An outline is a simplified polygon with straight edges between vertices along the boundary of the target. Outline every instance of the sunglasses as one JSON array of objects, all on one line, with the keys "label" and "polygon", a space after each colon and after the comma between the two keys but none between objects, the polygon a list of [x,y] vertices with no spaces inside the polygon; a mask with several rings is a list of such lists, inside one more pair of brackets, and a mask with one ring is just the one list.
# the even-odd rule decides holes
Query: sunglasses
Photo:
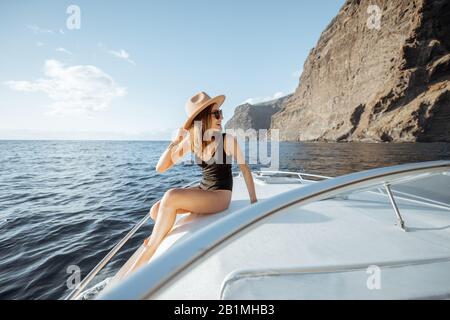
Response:
[{"label": "sunglasses", "polygon": [[213,112],[208,113],[214,115],[217,120],[219,120],[223,115],[223,113],[221,109],[219,110],[217,110]]}]

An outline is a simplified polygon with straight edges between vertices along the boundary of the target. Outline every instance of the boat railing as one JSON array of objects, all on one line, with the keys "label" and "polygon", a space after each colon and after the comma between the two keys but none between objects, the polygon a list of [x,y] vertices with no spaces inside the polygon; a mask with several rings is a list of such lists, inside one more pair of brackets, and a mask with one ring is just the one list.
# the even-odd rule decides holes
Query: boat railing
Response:
[{"label": "boat railing", "polygon": [[[79,295],[87,286],[94,278],[106,265],[117,253],[136,232],[150,219],[150,211],[119,241],[110,251],[87,275],[65,299],[67,300],[76,299]],[[193,181],[183,186],[183,188],[187,188],[193,185],[199,181]]]},{"label": "boat railing", "polygon": [[[407,201],[424,205],[440,209],[449,210],[450,210],[450,204],[448,204],[431,199],[424,197],[423,197],[409,193],[398,191],[400,190],[392,190],[393,195],[395,195],[395,198]],[[370,191],[372,192],[380,194],[384,196],[388,196],[387,195],[381,188],[377,191],[379,192],[374,191]]]},{"label": "boat railing", "polygon": [[[399,222],[399,226],[406,232],[406,226],[397,204],[396,199],[401,200],[418,203],[429,206],[444,209],[450,209],[450,206],[427,198],[409,194],[397,190],[393,190],[389,184],[385,184],[383,188],[378,188],[375,190],[370,190],[374,188],[368,188],[367,192],[375,193],[382,196],[388,197],[397,218]],[[281,171],[275,171],[265,170],[263,171],[256,171],[255,174],[264,176],[268,175],[287,174],[292,175],[298,177],[301,184],[305,184],[305,180],[309,183],[313,182],[317,182],[328,179],[332,179],[333,177],[326,176],[299,172]],[[306,180],[302,177],[308,177],[322,179],[318,181],[310,180]],[[344,195],[340,195],[335,198],[348,199],[348,197]]]},{"label": "boat railing", "polygon": [[189,238],[173,247],[167,252],[119,283],[115,283],[100,294],[99,299],[148,299],[154,297],[161,290],[183,276],[190,266],[196,264],[201,258],[211,255],[212,251],[226,245],[230,241],[249,228],[257,226],[267,218],[282,210],[293,206],[303,205],[333,197],[340,194],[361,188],[365,188],[369,185],[375,188],[391,185],[406,178],[411,179],[421,174],[436,174],[450,171],[450,161],[435,161],[422,163],[407,164],[368,170],[325,180],[319,183],[311,184],[302,188],[295,188],[238,210],[232,214],[211,224],[206,228],[199,230]]},{"label": "boat railing", "polygon": [[[70,300],[77,299],[82,292],[95,277],[118,252],[137,231],[150,219],[150,211],[114,246],[108,253],[87,275],[66,297],[65,300]],[[290,173],[296,175],[310,176],[321,177],[316,175],[306,173],[286,172],[279,171],[278,173]],[[199,182],[198,180],[195,180],[183,186],[183,188],[187,188]],[[277,173],[277,171],[262,171],[264,172]],[[236,176],[240,176],[240,172],[239,174]]]},{"label": "boat railing", "polygon": [[288,174],[297,175],[302,182],[305,180],[304,177],[315,178],[322,179],[320,180],[332,179],[333,177],[326,176],[301,172],[280,171],[263,170],[262,171],[258,171],[259,173],[264,174]]},{"label": "boat railing", "polygon": [[[301,172],[284,171],[266,170],[259,170],[252,172],[257,175],[255,176],[280,175],[280,174],[287,175],[292,175],[297,177],[300,181],[300,183],[305,183],[305,181],[311,182],[315,182],[317,181],[305,179],[308,178],[314,178],[322,180],[328,179],[332,179],[333,177],[326,176]],[[238,176],[242,176],[242,175],[241,171]]]}]

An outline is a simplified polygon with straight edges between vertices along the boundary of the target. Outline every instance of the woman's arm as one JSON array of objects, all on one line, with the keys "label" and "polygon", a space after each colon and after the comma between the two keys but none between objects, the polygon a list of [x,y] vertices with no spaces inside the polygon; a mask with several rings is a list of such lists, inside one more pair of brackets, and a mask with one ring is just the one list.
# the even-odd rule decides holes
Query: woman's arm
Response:
[{"label": "woman's arm", "polygon": [[257,200],[254,183],[250,168],[245,162],[245,158],[240,148],[236,137],[226,134],[225,137],[226,142],[225,143],[225,150],[227,154],[231,154],[238,164],[245,180],[249,195],[251,203],[257,202]]},{"label": "woman's arm", "polygon": [[253,177],[251,173],[251,171],[247,164],[240,164],[240,169],[244,177],[249,194],[251,204],[257,202],[256,194],[254,184]]},{"label": "woman's arm", "polygon": [[190,140],[189,135],[185,136],[184,137],[185,133],[182,128],[180,128],[175,139],[171,141],[171,142],[161,156],[156,166],[156,171],[161,174],[170,168],[175,164],[189,151],[190,145]]}]

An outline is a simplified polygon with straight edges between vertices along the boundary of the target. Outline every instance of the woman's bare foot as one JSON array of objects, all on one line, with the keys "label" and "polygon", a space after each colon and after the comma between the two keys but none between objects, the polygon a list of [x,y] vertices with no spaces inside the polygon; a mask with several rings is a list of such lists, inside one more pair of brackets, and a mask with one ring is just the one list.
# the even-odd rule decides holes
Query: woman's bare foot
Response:
[{"label": "woman's bare foot", "polygon": [[[135,253],[118,272],[114,277],[112,281],[119,281],[123,279],[129,275],[134,271],[136,271],[138,267],[145,263],[145,260],[144,262],[140,262],[140,260],[143,260],[142,257],[144,253],[148,250],[148,241],[150,237],[146,239],[145,239],[143,244]],[[152,258],[150,256],[148,259]]]},{"label": "woman's bare foot", "polygon": [[126,276],[127,276],[133,273],[142,266],[148,263],[148,262],[155,252],[158,246],[150,244],[149,239],[151,238],[148,238],[144,240],[143,251],[139,257],[134,264],[126,274]]}]

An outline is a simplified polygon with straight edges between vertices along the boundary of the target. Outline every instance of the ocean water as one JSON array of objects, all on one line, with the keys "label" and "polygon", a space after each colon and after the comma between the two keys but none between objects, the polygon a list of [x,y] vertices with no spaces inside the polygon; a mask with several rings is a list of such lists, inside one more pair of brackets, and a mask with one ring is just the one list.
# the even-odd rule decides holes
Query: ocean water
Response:
[{"label": "ocean water", "polygon": [[[62,299],[68,294],[67,280],[71,275],[67,268],[77,265],[83,278],[133,226],[143,218],[153,204],[170,188],[181,187],[201,177],[201,169],[190,161],[182,162],[163,174],[155,172],[155,165],[169,142],[139,141],[0,141],[0,299]],[[280,170],[299,171],[334,176],[367,169],[414,162],[450,159],[450,143],[418,144],[374,144],[280,143]],[[114,274],[151,232],[152,225],[152,220],[138,231],[96,278],[97,282]],[[261,165],[251,164],[252,170],[259,169]],[[233,171],[238,172],[238,166],[234,165]]]}]

